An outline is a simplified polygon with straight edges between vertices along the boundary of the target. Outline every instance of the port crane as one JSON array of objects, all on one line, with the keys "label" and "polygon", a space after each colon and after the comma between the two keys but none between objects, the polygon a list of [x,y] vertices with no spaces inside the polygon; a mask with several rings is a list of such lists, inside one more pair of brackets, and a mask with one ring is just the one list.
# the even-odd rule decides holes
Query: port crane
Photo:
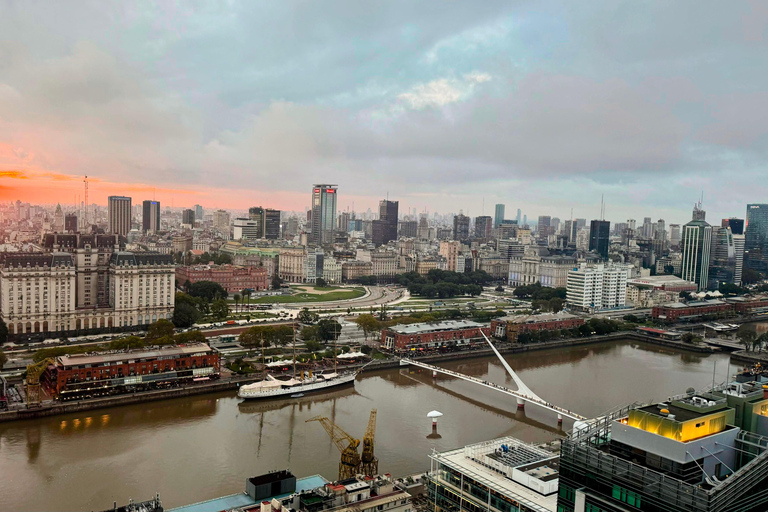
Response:
[{"label": "port crane", "polygon": [[360,473],[370,476],[378,475],[378,460],[375,455],[374,450],[375,433],[377,416],[377,409],[372,409],[370,413],[368,424],[363,439],[363,445],[361,461],[361,469]]},{"label": "port crane", "polygon": [[341,459],[339,465],[339,480],[342,480],[355,477],[358,473],[361,465],[361,459],[358,450],[360,443],[359,439],[354,438],[339,427],[328,418],[323,416],[318,416],[305,421],[307,422],[316,421],[320,423],[329,435],[334,443],[341,453]]},{"label": "port crane", "polygon": [[54,364],[55,366],[56,362],[53,358],[47,358],[39,362],[31,365],[27,366],[26,384],[27,388],[26,392],[27,396],[27,408],[38,407],[41,405],[40,392],[40,377],[49,365]]}]

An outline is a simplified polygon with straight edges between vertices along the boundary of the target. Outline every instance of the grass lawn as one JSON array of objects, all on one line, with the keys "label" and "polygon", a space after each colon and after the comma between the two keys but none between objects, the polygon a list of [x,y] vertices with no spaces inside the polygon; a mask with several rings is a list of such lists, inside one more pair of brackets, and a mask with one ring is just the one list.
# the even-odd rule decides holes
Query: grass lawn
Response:
[{"label": "grass lawn", "polygon": [[354,299],[365,295],[365,289],[361,287],[355,288],[345,288],[333,289],[336,291],[325,292],[321,294],[315,294],[304,291],[300,293],[288,296],[277,295],[261,297],[257,299],[252,299],[251,303],[289,303],[312,302],[323,302]]}]

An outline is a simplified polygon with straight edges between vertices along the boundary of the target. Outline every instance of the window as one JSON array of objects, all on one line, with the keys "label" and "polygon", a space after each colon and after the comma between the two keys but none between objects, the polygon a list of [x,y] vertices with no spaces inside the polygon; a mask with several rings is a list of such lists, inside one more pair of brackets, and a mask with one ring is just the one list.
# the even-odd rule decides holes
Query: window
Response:
[{"label": "window", "polygon": [[575,490],[561,483],[559,487],[558,493],[560,497],[571,502],[575,502]]},{"label": "window", "polygon": [[585,508],[585,512],[608,512],[594,505],[590,504],[586,504]]},{"label": "window", "polygon": [[613,485],[612,496],[613,498],[628,504],[639,508],[641,504],[641,496],[636,493],[623,488],[617,485]]}]

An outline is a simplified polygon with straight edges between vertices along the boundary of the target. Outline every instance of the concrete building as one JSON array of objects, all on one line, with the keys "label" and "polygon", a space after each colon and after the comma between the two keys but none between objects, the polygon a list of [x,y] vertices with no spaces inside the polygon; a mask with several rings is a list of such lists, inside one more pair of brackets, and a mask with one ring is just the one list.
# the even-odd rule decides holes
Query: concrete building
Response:
[{"label": "concrete building", "polygon": [[682,239],[681,232],[681,226],[678,224],[669,224],[669,241],[672,246],[679,246]]},{"label": "concrete building", "polygon": [[710,253],[710,265],[708,271],[708,284],[707,289],[713,290],[717,290],[721,284],[736,284],[736,251],[734,237],[731,231],[730,227],[712,227],[712,239]]},{"label": "concrete building", "polygon": [[577,426],[574,434],[563,439],[560,454],[560,475],[557,510],[566,512],[648,510],[663,512],[721,512],[737,510],[756,512],[768,509],[768,496],[764,491],[768,482],[768,438],[764,437],[768,418],[768,396],[754,376],[746,375],[743,382],[734,382],[701,394],[692,390],[682,395],[670,397],[664,402],[621,408],[592,421]]},{"label": "concrete building", "polygon": [[577,263],[577,258],[569,256],[552,255],[548,249],[541,247],[530,246],[525,248],[524,253],[511,256],[509,262],[509,277],[508,282],[510,286],[520,286],[534,284],[538,281],[542,286],[555,288],[567,286],[568,273]]},{"label": "concrete building", "polygon": [[430,456],[431,466],[427,478],[427,501],[435,512],[558,512],[559,455],[510,437],[504,437],[469,445],[457,449],[441,452],[434,451]]},{"label": "concrete building", "polygon": [[278,261],[278,274],[281,279],[289,283],[302,283],[305,279],[305,271],[304,267],[306,262],[307,253],[305,248],[286,248],[280,250]]},{"label": "concrete building", "polygon": [[[461,242],[453,240],[455,241],[441,241],[439,247],[439,255],[446,259],[446,270],[455,272],[459,271],[458,259]],[[463,265],[461,270],[463,273]]]},{"label": "concrete building", "polygon": [[396,201],[382,200],[379,204],[379,219],[372,222],[372,240],[375,246],[386,245],[389,241],[397,240],[398,222],[398,207],[399,203]]},{"label": "concrete building", "polygon": [[693,220],[683,226],[682,241],[682,279],[696,282],[700,291],[706,290],[708,286],[708,279],[710,260],[710,253],[712,242],[712,227],[704,220],[705,213],[698,205],[694,207]]},{"label": "concrete building", "polygon": [[455,215],[453,219],[453,228],[452,235],[454,240],[463,241],[467,241],[470,237],[470,218],[460,213]]},{"label": "concrete building", "polygon": [[235,218],[233,224],[233,240],[257,240],[262,238],[263,230],[263,224],[258,220],[239,218]]},{"label": "concrete building", "polygon": [[652,307],[652,318],[670,322],[685,321],[689,321],[698,319],[704,315],[711,315],[721,318],[733,316],[735,310],[733,304],[717,299],[707,299],[709,300],[690,301],[686,303],[678,302],[673,302]]},{"label": "concrete building", "polygon": [[486,241],[490,239],[492,234],[493,223],[493,219],[489,216],[479,216],[475,218],[475,227],[474,238]]},{"label": "concrete building", "polygon": [[132,198],[123,196],[108,196],[108,232],[112,234],[118,234],[125,237],[131,229],[132,209],[131,204]]},{"label": "concrete building", "polygon": [[372,275],[376,277],[378,282],[390,282],[394,281],[394,278],[402,272],[399,266],[399,259],[396,253],[392,252],[373,252],[370,256],[370,261],[372,265]]},{"label": "concrete building", "polygon": [[168,255],[145,253],[115,252],[110,259],[109,280],[109,305],[112,310],[113,326],[123,328],[146,325],[161,319],[172,319],[175,301],[175,280],[173,259]]},{"label": "concrete building", "polygon": [[321,245],[332,244],[334,241],[334,232],[336,228],[337,198],[337,186],[329,184],[318,184],[313,186],[311,206],[311,229],[309,238],[309,242],[314,244]]},{"label": "concrete building", "polygon": [[568,272],[567,283],[567,301],[569,308],[573,310],[590,312],[622,308],[626,307],[627,282],[631,275],[632,265],[624,264],[602,264],[582,264]]},{"label": "concrete building", "polygon": [[695,283],[683,280],[673,275],[657,275],[630,279],[627,285],[627,304],[632,305],[637,308],[647,308],[676,301],[682,291],[694,292],[699,288]]},{"label": "concrete building", "polygon": [[145,233],[156,233],[160,231],[160,201],[144,200],[142,207],[142,231]]},{"label": "concrete building", "polygon": [[231,232],[231,220],[229,212],[220,209],[213,212],[213,227],[225,240],[229,240]]},{"label": "concrete building", "polygon": [[366,262],[353,260],[351,261],[345,261],[341,264],[342,270],[342,282],[354,282],[358,280],[362,277],[372,276],[372,262]]},{"label": "concrete building", "polygon": [[333,257],[325,256],[323,264],[323,269],[322,278],[329,284],[340,284],[342,281],[342,262]]}]

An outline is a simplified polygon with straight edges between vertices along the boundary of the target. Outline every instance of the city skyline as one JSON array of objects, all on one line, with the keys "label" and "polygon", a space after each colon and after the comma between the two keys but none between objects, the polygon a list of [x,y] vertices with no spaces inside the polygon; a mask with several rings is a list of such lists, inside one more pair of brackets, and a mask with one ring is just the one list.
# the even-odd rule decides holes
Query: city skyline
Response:
[{"label": "city skyline", "polygon": [[[151,7],[100,7],[83,2],[78,10],[11,3],[0,8],[0,26],[10,42],[0,45],[5,64],[0,79],[0,200],[77,202],[84,175],[89,175],[91,200],[103,203],[108,195],[130,195],[140,200],[246,208],[254,204],[300,212],[306,204],[306,186],[319,179],[340,185],[339,208],[375,209],[385,190],[407,209],[442,211],[445,203],[458,204],[470,216],[492,213],[493,203],[503,203],[534,218],[542,213],[566,219],[572,207],[580,218],[598,218],[600,194],[606,195],[607,219],[633,218],[646,211],[680,222],[703,190],[704,206],[712,217],[743,216],[743,205],[768,195],[762,178],[765,159],[765,71],[751,63],[766,51],[766,7],[758,4],[715,5],[690,24],[685,6],[664,6],[664,24],[655,24],[657,7],[622,4],[608,10],[594,3],[573,11],[567,4],[528,5],[497,2],[437,9],[428,2],[396,8],[340,3],[334,7],[239,4],[233,17],[214,8],[186,10],[169,17]],[[722,183],[750,183],[748,197],[741,187],[721,187]],[[57,30],[40,34],[36,27],[56,24]],[[275,31],[290,21],[290,31]]]}]

